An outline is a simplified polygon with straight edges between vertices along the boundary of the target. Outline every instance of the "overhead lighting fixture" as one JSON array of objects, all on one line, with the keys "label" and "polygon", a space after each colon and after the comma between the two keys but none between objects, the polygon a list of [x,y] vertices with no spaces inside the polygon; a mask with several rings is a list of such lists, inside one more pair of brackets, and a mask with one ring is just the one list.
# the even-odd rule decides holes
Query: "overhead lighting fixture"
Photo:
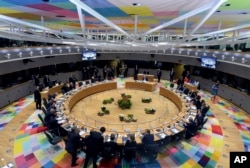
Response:
[{"label": "overhead lighting fixture", "polygon": [[19,52],[18,55],[19,58],[23,57],[22,56],[22,52]]},{"label": "overhead lighting fixture", "polygon": [[135,3],[137,2],[131,4],[134,6],[141,6],[141,3]]},{"label": "overhead lighting fixture", "polygon": [[30,51],[29,54],[31,56],[33,56],[33,51]]},{"label": "overhead lighting fixture", "polygon": [[247,61],[243,56],[242,61],[243,64],[247,62]]},{"label": "overhead lighting fixture", "polygon": [[4,56],[6,59],[10,59],[10,53],[8,53]]},{"label": "overhead lighting fixture", "polygon": [[236,59],[233,55],[232,58],[233,63]]},{"label": "overhead lighting fixture", "polygon": [[222,60],[226,59],[225,58],[224,54],[223,56],[222,54]]}]

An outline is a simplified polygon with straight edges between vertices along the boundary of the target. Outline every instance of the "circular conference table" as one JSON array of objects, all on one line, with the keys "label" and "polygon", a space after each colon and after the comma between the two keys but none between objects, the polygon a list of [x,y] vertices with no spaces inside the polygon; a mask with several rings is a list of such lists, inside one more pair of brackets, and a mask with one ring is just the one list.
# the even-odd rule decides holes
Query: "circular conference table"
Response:
[{"label": "circular conference table", "polygon": [[[75,117],[72,111],[73,107],[81,100],[97,93],[117,89],[117,82],[109,81],[108,82],[96,83],[98,84],[85,85],[68,93],[57,100],[62,115],[58,121],[66,130],[70,130],[74,125],[81,129],[80,135],[84,137],[84,136],[88,135],[90,130],[95,130],[99,129],[101,125],[98,125],[98,120],[91,122],[87,122],[79,118]],[[166,88],[160,87],[159,91],[159,95],[163,96],[163,97],[168,99],[174,103],[179,111],[176,115],[172,117],[171,121],[164,120],[164,117],[159,117],[158,124],[156,127],[148,127],[155,136],[155,141],[159,141],[163,139],[168,136],[173,136],[180,133],[184,131],[183,123],[190,117],[194,118],[196,114],[196,110],[191,108],[186,108],[189,106],[188,102],[183,95],[172,90]],[[136,137],[136,141],[139,143],[141,142],[142,132],[139,125],[144,123],[133,123],[133,125],[138,125],[132,129],[126,129],[126,125],[130,125],[127,123],[121,122],[121,129],[114,129],[111,122],[105,124],[106,129],[105,136],[105,140],[109,140],[110,134],[115,132],[116,136],[116,140],[118,144],[122,144],[126,142],[129,133],[134,133]],[[153,87],[155,89],[155,83],[146,83],[134,81],[134,82],[129,81],[125,83],[125,88],[129,88],[140,89],[151,92]]]}]

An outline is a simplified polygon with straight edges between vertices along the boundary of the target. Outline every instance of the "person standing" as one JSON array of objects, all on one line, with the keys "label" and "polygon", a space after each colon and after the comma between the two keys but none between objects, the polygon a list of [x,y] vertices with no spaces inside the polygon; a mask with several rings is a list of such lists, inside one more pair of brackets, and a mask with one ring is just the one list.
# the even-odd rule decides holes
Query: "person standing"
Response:
[{"label": "person standing", "polygon": [[215,102],[218,91],[219,85],[219,81],[218,81],[212,85],[212,89],[211,93],[212,93],[211,101],[214,102]]},{"label": "person standing", "polygon": [[174,68],[171,68],[170,73],[170,82],[174,82],[173,81],[175,74]]},{"label": "person standing", "polygon": [[47,87],[49,87],[50,81],[49,76],[47,75],[45,75],[43,79],[45,89]]},{"label": "person standing", "polygon": [[40,109],[41,111],[41,94],[39,88],[39,86],[36,86],[36,90],[34,92],[34,100],[36,104],[36,109]]},{"label": "person standing", "polygon": [[97,168],[97,164],[96,163],[99,155],[103,148],[104,143],[104,139],[102,135],[102,130],[106,130],[105,129],[104,127],[101,127],[99,132],[91,130],[90,133],[90,135],[85,138],[86,150],[86,155],[85,159],[84,166],[83,168],[87,168],[88,167],[88,163],[90,159],[91,158],[92,158],[93,166],[93,168]]},{"label": "person standing", "polygon": [[80,130],[78,128],[74,128],[73,131],[69,132],[68,135],[68,140],[66,144],[66,151],[72,155],[71,166],[72,167],[74,167],[78,165],[77,162],[77,151],[80,146],[81,142],[81,138],[79,134]]},{"label": "person standing", "polygon": [[144,134],[142,138],[142,143],[143,145],[145,150],[147,150],[147,146],[153,144],[154,142],[154,135],[150,133],[150,131],[151,130],[147,129]]},{"label": "person standing", "polygon": [[158,84],[159,83],[160,83],[162,72],[159,68],[157,71]]}]

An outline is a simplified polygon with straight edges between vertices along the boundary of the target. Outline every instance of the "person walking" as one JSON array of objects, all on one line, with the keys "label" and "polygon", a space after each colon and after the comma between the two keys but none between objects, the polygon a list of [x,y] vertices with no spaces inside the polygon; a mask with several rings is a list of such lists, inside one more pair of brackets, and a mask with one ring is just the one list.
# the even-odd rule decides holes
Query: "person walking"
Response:
[{"label": "person walking", "polygon": [[219,81],[218,81],[212,85],[212,89],[211,94],[212,94],[211,101],[214,102],[215,102],[219,87]]},{"label": "person walking", "polygon": [[39,88],[39,86],[36,86],[36,90],[34,92],[34,100],[36,104],[36,109],[40,109],[41,111],[41,94]]}]

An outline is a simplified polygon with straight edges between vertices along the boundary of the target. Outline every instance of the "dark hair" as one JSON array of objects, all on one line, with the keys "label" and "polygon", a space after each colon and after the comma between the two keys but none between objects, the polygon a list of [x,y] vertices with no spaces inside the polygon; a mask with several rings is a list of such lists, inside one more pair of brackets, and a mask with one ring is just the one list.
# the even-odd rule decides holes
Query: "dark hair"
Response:
[{"label": "dark hair", "polygon": [[115,134],[113,132],[110,136],[110,140],[115,140]]},{"label": "dark hair", "polygon": [[148,129],[146,129],[146,133],[150,134],[150,130]]},{"label": "dark hair", "polygon": [[100,130],[101,133],[103,133],[107,130],[106,129],[105,127],[101,127]]}]

